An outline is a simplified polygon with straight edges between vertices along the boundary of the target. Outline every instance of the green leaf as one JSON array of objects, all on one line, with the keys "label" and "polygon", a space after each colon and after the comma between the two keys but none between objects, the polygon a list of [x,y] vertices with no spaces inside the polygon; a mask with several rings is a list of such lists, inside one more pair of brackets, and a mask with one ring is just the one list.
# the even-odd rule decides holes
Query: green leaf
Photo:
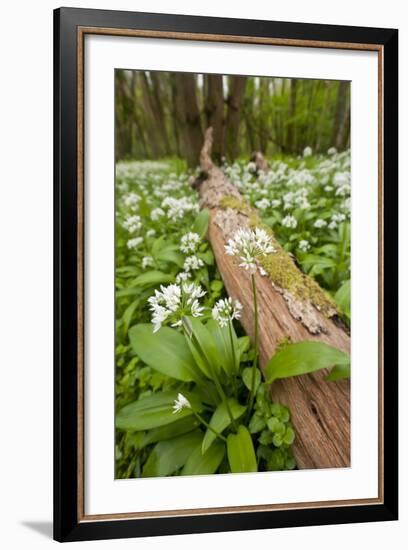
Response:
[{"label": "green leaf", "polygon": [[130,323],[133,317],[133,315],[140,302],[139,298],[137,298],[127,307],[123,315],[123,329],[125,334],[127,333]]},{"label": "green leaf", "polygon": [[190,345],[190,349],[197,363],[206,376],[211,379],[212,378],[210,370],[217,372],[220,370],[221,362],[215,341],[207,326],[202,323],[199,319],[192,317],[188,317],[186,321],[191,332],[191,338],[188,337]]},{"label": "green leaf", "polygon": [[335,365],[343,365],[349,363],[350,359],[349,355],[339,350],[324,343],[311,341],[304,341],[299,343],[289,344],[275,354],[268,362],[266,368],[268,383],[272,383],[275,380],[310,373],[325,368],[329,368]]},{"label": "green leaf", "polygon": [[255,413],[250,420],[248,428],[251,434],[257,433],[263,430],[264,429],[266,424],[264,418]]},{"label": "green leaf", "polygon": [[180,475],[197,475],[214,474],[218,469],[225,455],[225,444],[221,441],[216,441],[206,453],[202,455],[201,445],[197,446],[188,459]]},{"label": "green leaf", "polygon": [[160,261],[168,262],[176,264],[178,267],[182,268],[184,264],[184,257],[178,250],[178,246],[174,245],[161,249],[156,255],[155,258]]},{"label": "green leaf", "polygon": [[247,336],[243,336],[239,338],[238,339],[238,347],[240,352],[240,356],[244,353],[248,351],[250,347],[250,338]]},{"label": "green leaf", "polygon": [[335,301],[342,313],[344,313],[350,320],[350,280],[346,280],[341,286],[336,293],[334,297]]},{"label": "green leaf", "polygon": [[[221,366],[228,375],[232,376],[236,374],[239,366],[239,354],[238,343],[234,328],[231,328],[231,335],[229,326],[224,327],[220,327],[219,323],[213,319],[210,319],[206,325],[213,338],[217,348],[218,356],[218,360]],[[231,338],[232,336],[232,344],[231,342]]]},{"label": "green leaf", "polygon": [[228,459],[232,474],[233,473],[257,472],[257,464],[255,452],[251,436],[246,426],[240,425],[237,434],[229,434],[227,440],[227,449]]},{"label": "green leaf", "polygon": [[[141,443],[141,447],[145,447],[153,443],[170,439],[192,431],[199,426],[199,420],[194,416],[190,415],[175,421],[171,423],[148,431],[144,436]],[[178,414],[173,415],[179,419]]]},{"label": "green leaf", "polygon": [[208,229],[209,217],[209,211],[208,209],[204,209],[200,211],[195,220],[191,231],[197,233],[200,237],[202,239],[205,237]]},{"label": "green leaf", "polygon": [[293,429],[289,426],[286,430],[286,432],[283,438],[283,442],[287,445],[291,445],[293,442],[295,438],[295,433]]},{"label": "green leaf", "polygon": [[133,286],[154,286],[165,283],[170,283],[174,281],[174,276],[170,274],[154,270],[152,270],[137,276],[133,282]]},{"label": "green leaf", "polygon": [[[209,424],[216,432],[220,433],[231,424],[231,419],[228,412],[227,407],[225,402],[222,402],[217,408],[213,414],[209,423]],[[247,407],[239,404],[234,398],[229,398],[228,401],[232,416],[236,420],[243,414]],[[217,437],[213,431],[207,428],[202,444],[202,453],[204,454],[210,447],[213,442]]]},{"label": "green leaf", "polygon": [[116,415],[116,427],[123,430],[133,430],[138,431],[143,430],[147,430],[172,423],[182,418],[193,414],[191,408],[185,408],[175,414],[173,410],[173,406],[174,402],[177,398],[177,391],[168,391],[154,394],[140,399],[123,407]]},{"label": "green leaf", "polygon": [[[253,369],[252,367],[246,367],[242,372],[242,379],[247,389],[251,391],[252,387]],[[261,382],[261,373],[258,368],[255,371],[255,387],[254,389],[256,392]]]},{"label": "green leaf", "polygon": [[139,324],[132,327],[129,331],[129,339],[134,351],[145,363],[163,374],[181,381],[197,381],[200,377],[197,371],[194,359],[190,351],[186,340],[184,336],[175,330],[168,327],[162,327],[158,332],[154,333],[152,324]]},{"label": "green leaf", "polygon": [[350,363],[342,365],[336,365],[331,371],[326,378],[326,380],[331,381],[335,381],[337,380],[350,378]]},{"label": "green leaf", "polygon": [[159,442],[154,448],[150,454],[148,459],[145,464],[142,473],[143,477],[160,477],[167,476],[172,474],[184,466],[188,459],[197,447],[201,444],[202,436],[202,432],[198,430],[166,441]]}]

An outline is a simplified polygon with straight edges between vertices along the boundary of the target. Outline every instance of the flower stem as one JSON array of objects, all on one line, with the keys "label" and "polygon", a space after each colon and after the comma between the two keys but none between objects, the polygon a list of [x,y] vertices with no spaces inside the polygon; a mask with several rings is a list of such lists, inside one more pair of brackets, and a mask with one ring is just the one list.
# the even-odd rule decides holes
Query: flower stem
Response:
[{"label": "flower stem", "polygon": [[[230,320],[228,324],[231,349],[233,361],[233,367],[234,371],[236,370],[237,366],[237,360],[235,352],[235,348],[233,339],[232,326],[232,320]],[[235,396],[237,397],[238,393],[235,374],[233,373],[232,379],[233,383],[233,388]]]},{"label": "flower stem", "polygon": [[216,436],[217,437],[221,439],[225,442],[228,440],[221,434],[206,422],[202,416],[193,409],[192,410],[193,413],[199,421],[208,429],[213,432]]},{"label": "flower stem", "polygon": [[255,353],[253,362],[251,386],[249,402],[248,413],[246,414],[250,415],[253,405],[255,397],[255,386],[257,365],[258,361],[259,347],[259,337],[258,316],[258,312],[257,295],[256,288],[255,277],[252,273],[251,278],[252,288],[254,308],[254,321],[255,325],[254,330],[254,339]]}]

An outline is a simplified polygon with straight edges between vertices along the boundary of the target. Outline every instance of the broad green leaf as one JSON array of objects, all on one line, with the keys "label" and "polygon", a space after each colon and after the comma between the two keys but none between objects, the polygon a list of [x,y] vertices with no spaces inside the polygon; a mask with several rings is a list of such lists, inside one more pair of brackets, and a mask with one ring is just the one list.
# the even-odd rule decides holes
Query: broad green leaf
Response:
[{"label": "broad green leaf", "polygon": [[123,329],[125,334],[127,333],[129,326],[135,311],[138,306],[140,301],[138,297],[127,307],[124,313],[122,318],[123,320]]},{"label": "broad green leaf", "polygon": [[[217,408],[213,414],[209,423],[209,424],[216,432],[220,433],[231,424],[231,419],[228,412],[227,407],[225,402],[222,402]],[[241,405],[233,398],[229,398],[228,402],[232,417],[236,420],[245,412],[246,408],[245,406]],[[210,447],[213,442],[217,437],[213,431],[207,428],[202,444],[202,453],[204,454]]]},{"label": "broad green leaf", "polygon": [[197,233],[200,237],[202,239],[205,237],[208,229],[209,217],[209,211],[208,209],[204,209],[200,211],[195,220],[192,228],[192,232]]},{"label": "broad green leaf", "polygon": [[[251,391],[252,387],[253,372],[253,368],[251,367],[246,367],[242,372],[242,379],[247,389]],[[255,371],[255,383],[254,390],[256,391],[258,388],[261,382],[261,373],[258,368]]]},{"label": "broad green leaf", "polygon": [[219,363],[228,375],[235,375],[239,366],[239,352],[238,343],[234,328],[232,327],[230,334],[230,326],[220,327],[219,323],[213,319],[210,319],[206,325],[213,338],[217,348]]},{"label": "broad green leaf", "polygon": [[129,287],[131,288],[124,288],[116,291],[116,298],[138,295],[141,293],[141,289],[139,288]]},{"label": "broad green leaf", "polygon": [[178,267],[182,268],[184,264],[184,257],[178,250],[178,246],[177,245],[166,247],[160,250],[155,256],[157,260],[176,264]]},{"label": "broad green leaf", "polygon": [[190,456],[181,472],[181,475],[197,475],[214,474],[219,467],[225,455],[225,444],[221,441],[216,441],[206,453],[202,455],[201,446],[199,444]]},{"label": "broad green leaf", "polygon": [[275,354],[269,361],[266,368],[268,383],[271,383],[275,380],[310,373],[325,368],[329,368],[335,365],[343,365],[349,363],[350,359],[349,355],[335,348],[324,343],[311,341],[304,341],[299,343],[289,344]]},{"label": "broad green leaf", "polygon": [[210,250],[206,250],[208,251],[198,253],[198,257],[202,259],[206,265],[214,265],[214,261],[215,261],[213,252]]},{"label": "broad green leaf", "polygon": [[227,440],[227,449],[228,459],[232,474],[233,473],[257,472],[257,462],[254,448],[251,436],[246,426],[240,425],[237,434],[229,434]]},{"label": "broad green leaf", "polygon": [[151,270],[138,276],[133,282],[133,286],[155,286],[159,284],[170,283],[174,281],[174,276],[170,274],[155,270]]},{"label": "broad green leaf", "polygon": [[138,431],[143,430],[147,430],[172,423],[182,418],[193,414],[191,408],[185,408],[175,414],[173,408],[174,402],[177,398],[177,391],[168,391],[154,394],[131,403],[122,408],[116,415],[116,427],[123,430],[133,430]]},{"label": "broad green leaf", "polygon": [[154,334],[152,324],[140,324],[132,327],[129,331],[129,339],[134,351],[145,363],[163,374],[181,381],[195,381],[200,378],[196,368],[195,362],[184,336],[175,330],[168,327],[163,327]]},{"label": "broad green leaf", "polygon": [[332,268],[336,267],[336,262],[332,259],[324,256],[320,256],[311,254],[307,254],[302,260],[302,265],[306,270],[312,269],[318,267],[323,269],[328,268]]},{"label": "broad green leaf", "polygon": [[239,338],[238,339],[238,347],[241,355],[249,350],[250,346],[250,338],[247,336],[243,336]]},{"label": "broad green leaf", "polygon": [[[219,357],[217,347],[214,339],[208,328],[198,318],[188,317],[186,320],[188,327],[191,331],[191,337],[187,336],[186,339],[190,338],[190,349],[192,352],[196,361],[206,375],[212,379],[211,372],[219,372],[221,365],[221,358]],[[196,350],[196,354],[192,349],[192,346]]]},{"label": "broad green leaf", "polygon": [[201,444],[202,436],[202,432],[198,430],[169,440],[159,442],[154,448],[144,466],[142,475],[145,477],[160,477],[167,476],[172,474],[184,466],[188,459],[197,447]]},{"label": "broad green leaf", "polygon": [[335,300],[342,313],[344,313],[350,320],[350,280],[346,280],[338,290],[335,295]]},{"label": "broad green leaf", "polygon": [[[171,423],[148,431],[144,436],[141,443],[141,447],[144,447],[153,443],[170,439],[195,430],[199,425],[198,419],[194,416],[190,415],[175,421]],[[179,419],[178,414],[173,415]]]},{"label": "broad green leaf", "polygon": [[336,365],[331,371],[326,378],[326,380],[333,381],[350,378],[350,363],[342,365]]}]

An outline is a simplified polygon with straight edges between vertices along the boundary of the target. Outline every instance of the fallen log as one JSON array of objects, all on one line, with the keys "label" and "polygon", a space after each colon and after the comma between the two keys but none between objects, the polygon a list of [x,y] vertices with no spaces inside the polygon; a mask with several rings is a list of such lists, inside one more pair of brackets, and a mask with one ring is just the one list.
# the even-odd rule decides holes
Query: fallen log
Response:
[{"label": "fallen log", "polygon": [[[312,340],[325,342],[345,352],[350,352],[350,338],[346,327],[342,321],[332,300],[313,279],[300,271],[291,256],[277,242],[271,230],[267,228],[274,242],[276,252],[266,257],[262,264],[268,276],[256,275],[259,316],[260,340],[260,366],[264,367],[279,345],[286,341],[296,342],[306,340]],[[328,371],[319,371],[315,373],[274,382],[272,389],[273,400],[289,406],[296,435],[293,451],[299,468],[350,467],[350,384],[348,380],[329,382],[325,380]],[[224,246],[230,237],[240,228],[262,226],[261,220],[222,171],[211,161],[212,131],[210,127],[206,132],[200,158],[202,173],[196,183],[202,208],[208,208],[211,214],[208,234],[220,273],[228,293],[234,299],[238,299],[244,305],[240,321],[247,334],[253,339],[254,333],[254,314],[250,278],[247,272],[238,266],[236,259],[226,254]]]},{"label": "fallen log", "polygon": [[254,152],[251,156],[250,161],[254,162],[256,169],[257,173],[261,172],[265,174],[269,172],[269,167],[268,163],[264,157],[261,152],[257,151],[258,152]]}]

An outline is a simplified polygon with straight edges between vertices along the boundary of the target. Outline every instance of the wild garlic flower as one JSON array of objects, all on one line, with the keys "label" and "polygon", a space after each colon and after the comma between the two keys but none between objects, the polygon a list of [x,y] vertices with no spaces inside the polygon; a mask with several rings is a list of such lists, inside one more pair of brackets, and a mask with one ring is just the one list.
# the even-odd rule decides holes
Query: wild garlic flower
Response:
[{"label": "wild garlic flower", "polygon": [[194,253],[197,249],[198,246],[200,242],[200,237],[197,233],[193,232],[190,232],[182,236],[181,241],[180,250],[185,253],[190,253],[188,252]]},{"label": "wild garlic flower", "polygon": [[183,267],[184,271],[187,272],[199,270],[200,268],[204,266],[204,261],[195,255],[193,255],[186,258]]},{"label": "wild garlic flower", "polygon": [[315,228],[322,228],[327,226],[327,222],[324,220],[319,218],[319,219],[316,220],[313,225],[314,225]]},{"label": "wild garlic flower", "polygon": [[152,221],[156,221],[160,218],[166,214],[162,208],[155,208],[151,211],[150,218],[151,216]]},{"label": "wild garlic flower", "polygon": [[169,322],[172,327],[181,326],[183,317],[190,315],[194,317],[202,316],[202,312],[205,308],[200,305],[199,300],[205,293],[201,286],[191,283],[184,282],[180,285],[174,283],[167,286],[160,285],[160,290],[155,290],[155,295],[150,297],[148,301],[152,315],[151,321],[154,326],[153,332],[157,332],[165,322]]},{"label": "wild garlic flower", "polygon": [[276,208],[280,206],[281,204],[281,200],[279,199],[273,199],[271,202],[271,204],[272,208]]},{"label": "wild garlic flower", "polygon": [[282,224],[284,227],[291,228],[293,229],[297,227],[297,221],[295,217],[290,215],[287,215],[286,217],[282,219]]},{"label": "wild garlic flower", "polygon": [[185,408],[190,408],[191,410],[191,405],[187,398],[182,394],[180,393],[179,392],[176,400],[174,400],[173,409],[173,414],[177,413],[181,411]]},{"label": "wild garlic flower", "polygon": [[150,256],[146,256],[142,258],[142,269],[147,269],[145,268],[150,267],[152,266],[154,262],[152,257]]},{"label": "wild garlic flower", "polygon": [[232,256],[238,256],[242,262],[238,265],[249,271],[250,274],[255,274],[258,268],[257,259],[268,254],[275,252],[271,237],[263,229],[257,228],[255,230],[247,229],[239,229],[225,246],[226,254]]},{"label": "wild garlic flower", "polygon": [[337,149],[334,147],[330,147],[327,152],[328,155],[331,156],[335,155],[337,153]]},{"label": "wild garlic flower", "polygon": [[128,249],[137,249],[142,242],[143,242],[143,238],[141,237],[137,237],[130,239],[127,241],[127,245]]},{"label": "wild garlic flower", "polygon": [[263,210],[267,209],[270,205],[271,204],[269,200],[266,198],[262,198],[262,199],[255,202],[255,205],[257,209]]},{"label": "wild garlic flower", "polygon": [[179,199],[172,197],[166,197],[163,201],[161,205],[163,209],[167,208],[167,218],[175,220],[182,219],[188,211],[189,212],[193,211],[197,212],[199,208],[198,204],[193,203],[189,198],[183,197]]},{"label": "wild garlic flower", "polygon": [[134,211],[138,209],[139,203],[141,199],[140,195],[137,194],[133,192],[130,192],[124,196],[123,199],[124,205]]},{"label": "wild garlic flower", "polygon": [[212,315],[213,319],[219,323],[220,327],[224,327],[228,325],[228,323],[234,319],[239,319],[243,308],[242,304],[236,299],[234,304],[230,296],[228,299],[221,299],[217,301],[212,310]]},{"label": "wild garlic flower", "polygon": [[141,229],[142,225],[140,216],[136,215],[126,217],[122,225],[123,225],[124,230],[125,229],[131,233],[133,233]]},{"label": "wild garlic flower", "polygon": [[183,271],[184,272],[179,272],[176,277],[176,282],[179,283],[180,283],[189,279],[190,279],[191,275],[191,273]]},{"label": "wild garlic flower", "polygon": [[309,146],[308,146],[304,148],[303,155],[304,157],[308,157],[312,155],[313,152],[311,147]]},{"label": "wild garlic flower", "polygon": [[146,237],[154,237],[156,234],[156,230],[154,229],[149,229],[146,233]]},{"label": "wild garlic flower", "polygon": [[300,240],[298,246],[299,250],[300,250],[303,252],[307,252],[310,248],[310,243],[306,240]]}]

